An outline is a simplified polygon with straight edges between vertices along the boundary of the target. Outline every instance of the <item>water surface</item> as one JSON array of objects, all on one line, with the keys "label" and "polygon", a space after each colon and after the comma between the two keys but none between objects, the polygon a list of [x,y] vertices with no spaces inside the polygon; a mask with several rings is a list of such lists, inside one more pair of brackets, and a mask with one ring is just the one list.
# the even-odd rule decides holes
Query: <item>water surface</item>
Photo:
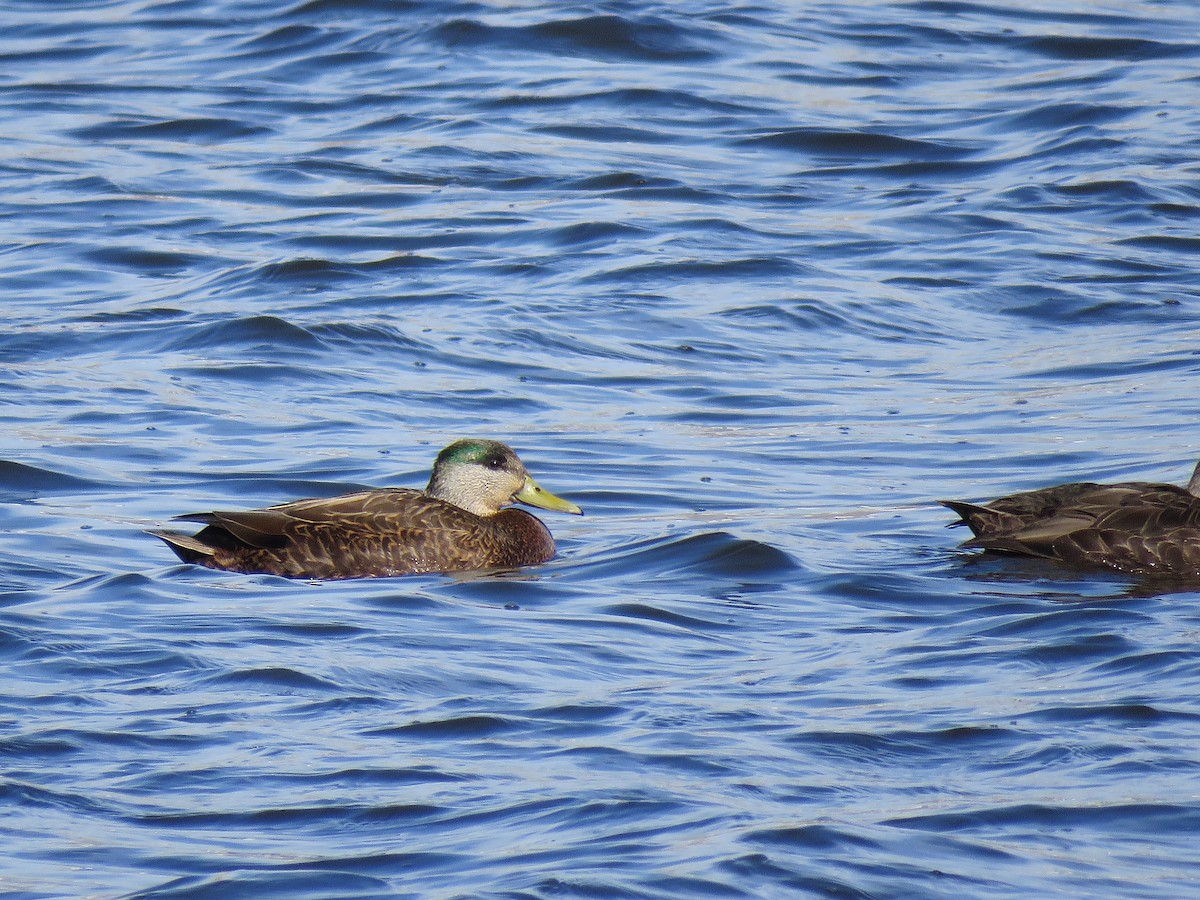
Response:
[{"label": "water surface", "polygon": [[[3,3],[0,79],[0,362],[0,655],[2,890],[24,897],[1165,897],[1200,891],[1197,592],[960,551],[938,497],[979,499],[1074,478],[1186,481],[1197,455],[1200,49],[1185,2],[700,4],[183,0],[179,2]],[[423,485],[436,450],[463,434],[509,440],[543,484],[586,508],[586,518],[545,515],[562,551],[552,564],[519,573],[315,584],[184,567],[143,530],[189,510],[266,504],[378,485]]]}]

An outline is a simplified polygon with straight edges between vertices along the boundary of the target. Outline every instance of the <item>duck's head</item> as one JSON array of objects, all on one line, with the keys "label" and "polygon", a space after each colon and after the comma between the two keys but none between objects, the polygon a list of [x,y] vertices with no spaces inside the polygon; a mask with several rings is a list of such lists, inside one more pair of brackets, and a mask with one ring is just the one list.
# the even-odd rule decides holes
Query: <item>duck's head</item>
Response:
[{"label": "duck's head", "polygon": [[451,444],[440,452],[435,462],[426,494],[483,517],[493,516],[506,506],[519,502],[549,510],[583,514],[578,506],[543,489],[530,475],[514,451],[502,442],[480,439],[463,439]]}]

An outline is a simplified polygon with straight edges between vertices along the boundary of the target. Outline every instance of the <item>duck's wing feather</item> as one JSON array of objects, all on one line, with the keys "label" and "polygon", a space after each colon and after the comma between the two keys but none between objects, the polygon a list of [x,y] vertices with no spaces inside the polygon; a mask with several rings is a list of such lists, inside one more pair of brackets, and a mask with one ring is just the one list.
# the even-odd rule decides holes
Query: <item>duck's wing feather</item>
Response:
[{"label": "duck's wing feather", "polygon": [[1057,532],[1066,531],[1119,514],[1131,514],[1135,520],[1155,509],[1171,510],[1174,515],[1200,513],[1195,497],[1186,490],[1169,484],[1132,482],[1119,484],[1074,483],[1007,496],[983,504],[945,500],[940,502],[961,516],[953,525],[967,524],[979,539],[1015,534],[1027,530]]},{"label": "duck's wing feather", "polygon": [[231,511],[222,510],[176,516],[176,520],[196,522],[221,528],[246,545],[261,549],[278,549],[284,547],[300,533],[332,527],[349,534],[403,531],[406,521],[416,527],[447,505],[410,489],[387,489],[356,492],[331,498],[296,501],[262,509]]}]

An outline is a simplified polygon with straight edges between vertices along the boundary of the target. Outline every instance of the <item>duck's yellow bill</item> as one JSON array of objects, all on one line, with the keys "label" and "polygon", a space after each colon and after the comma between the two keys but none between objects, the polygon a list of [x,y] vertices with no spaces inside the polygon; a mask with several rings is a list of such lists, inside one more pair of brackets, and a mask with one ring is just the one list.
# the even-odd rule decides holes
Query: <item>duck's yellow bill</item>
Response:
[{"label": "duck's yellow bill", "polygon": [[543,489],[532,477],[527,477],[523,487],[513,495],[514,499],[523,503],[544,509],[582,515],[583,511],[580,507]]}]

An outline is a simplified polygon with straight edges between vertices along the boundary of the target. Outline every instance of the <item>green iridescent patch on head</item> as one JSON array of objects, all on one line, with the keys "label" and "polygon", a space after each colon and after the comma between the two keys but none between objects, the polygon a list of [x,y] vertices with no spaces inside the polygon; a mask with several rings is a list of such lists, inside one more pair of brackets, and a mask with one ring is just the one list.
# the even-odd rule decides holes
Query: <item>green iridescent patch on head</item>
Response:
[{"label": "green iridescent patch on head", "polygon": [[495,441],[480,439],[463,439],[450,444],[439,453],[435,466],[441,466],[448,463],[459,464],[478,464],[494,468],[503,468],[511,465],[514,461],[514,454],[505,445]]}]

